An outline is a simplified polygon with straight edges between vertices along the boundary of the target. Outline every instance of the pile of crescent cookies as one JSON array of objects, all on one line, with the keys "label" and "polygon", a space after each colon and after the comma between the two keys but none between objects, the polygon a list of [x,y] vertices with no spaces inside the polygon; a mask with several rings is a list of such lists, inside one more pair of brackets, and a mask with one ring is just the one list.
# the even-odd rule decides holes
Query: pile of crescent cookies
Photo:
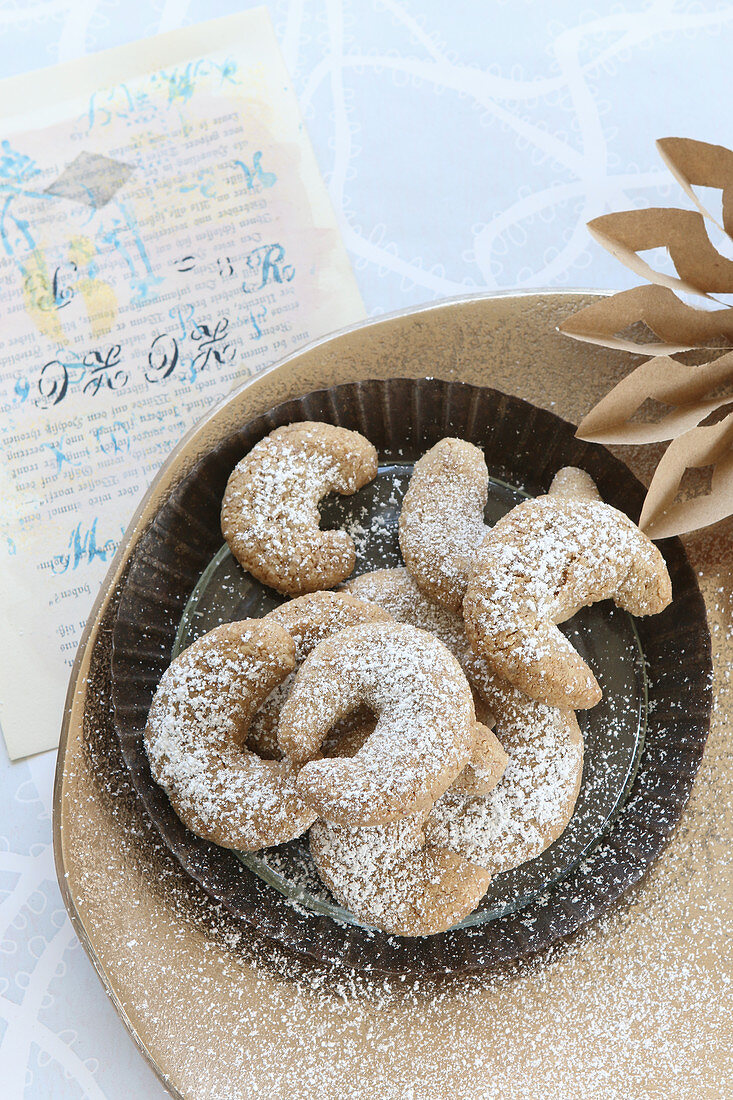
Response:
[{"label": "pile of crescent cookies", "polygon": [[481,449],[456,437],[441,440],[417,462],[401,509],[399,539],[405,566],[351,577],[356,563],[355,544],[344,530],[320,530],[319,502],[329,493],[353,494],[378,474],[378,454],[360,433],[324,423],[302,422],[278,428],[251,449],[230,476],[222,504],[222,531],[232,553],[253,577],[290,599],[261,618],[225,624],[197,639],[165,671],[151,705],[144,738],[152,774],[189,830],[223,847],[253,852],[306,834],[318,873],[337,900],[363,923],[400,936],[432,935],[451,927],[477,908],[493,877],[535,857],[560,836],[573,814],[583,768],[583,740],[574,711],[596,705],[602,694],[592,670],[557,627],[582,607],[609,598],[635,616],[659,613],[671,600],[671,582],[661,553],[627,516],[602,501],[590,476],[574,467],[558,471],[546,496],[525,500],[490,528],[484,522],[489,476]]}]

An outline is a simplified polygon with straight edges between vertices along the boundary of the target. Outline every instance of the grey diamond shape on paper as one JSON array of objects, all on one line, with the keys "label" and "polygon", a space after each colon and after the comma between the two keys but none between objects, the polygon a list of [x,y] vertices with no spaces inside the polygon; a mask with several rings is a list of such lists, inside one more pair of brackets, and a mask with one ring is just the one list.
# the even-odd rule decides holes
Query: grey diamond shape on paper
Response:
[{"label": "grey diamond shape on paper", "polygon": [[96,208],[106,205],[126,182],[135,170],[132,165],[101,155],[82,151],[45,190],[45,193]]}]

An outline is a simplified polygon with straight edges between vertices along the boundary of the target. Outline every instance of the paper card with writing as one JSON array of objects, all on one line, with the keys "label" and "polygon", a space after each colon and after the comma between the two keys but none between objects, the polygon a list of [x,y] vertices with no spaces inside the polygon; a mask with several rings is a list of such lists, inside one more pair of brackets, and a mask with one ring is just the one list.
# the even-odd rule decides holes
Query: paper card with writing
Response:
[{"label": "paper card with writing", "polygon": [[10,754],[14,758],[56,745],[69,670],[86,616],[133,508],[169,450],[215,399],[306,341],[361,318],[363,308],[267,14],[258,9],[6,82],[0,89],[0,456],[0,719]]}]

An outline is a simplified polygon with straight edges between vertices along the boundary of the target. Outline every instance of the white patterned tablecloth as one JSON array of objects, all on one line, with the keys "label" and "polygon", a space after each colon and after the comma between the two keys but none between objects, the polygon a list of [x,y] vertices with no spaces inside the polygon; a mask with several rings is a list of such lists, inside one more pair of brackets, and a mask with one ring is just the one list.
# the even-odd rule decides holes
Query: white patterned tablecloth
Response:
[{"label": "white patterned tablecloth", "polygon": [[[733,116],[728,108],[733,37],[733,4],[679,0],[622,0],[613,4],[526,0],[270,0],[270,9],[369,313],[375,314],[468,290],[571,286],[624,287],[634,280],[589,239],[584,222],[604,212],[639,205],[672,205],[682,198],[654,152],[655,137],[680,134],[733,146]],[[0,760],[0,1098],[156,1100],[165,1094],[132,1044],[106,997],[67,920],[55,880],[51,842],[51,799],[54,753],[15,764]],[[0,0],[0,75],[13,75],[254,5],[234,0]]]}]

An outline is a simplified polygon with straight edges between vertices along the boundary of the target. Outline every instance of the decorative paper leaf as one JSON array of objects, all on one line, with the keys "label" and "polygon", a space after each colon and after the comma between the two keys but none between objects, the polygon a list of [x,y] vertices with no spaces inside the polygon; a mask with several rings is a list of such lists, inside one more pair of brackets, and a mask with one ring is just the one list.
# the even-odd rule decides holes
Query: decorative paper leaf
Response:
[{"label": "decorative paper leaf", "polygon": [[[715,310],[702,310],[686,305],[670,289],[656,285],[642,285],[601,300],[576,312],[558,326],[560,331],[580,341],[638,353],[671,354],[709,345],[721,341],[727,346],[733,347],[733,307]],[[646,342],[641,339],[621,335],[640,322],[658,338],[658,342]]]},{"label": "decorative paper leaf", "polygon": [[[593,236],[626,266],[651,282],[586,306],[559,326],[559,330],[576,339],[613,348],[652,355],[612,389],[584,419],[577,433],[580,438],[607,443],[647,443],[672,440],[651,481],[640,522],[643,529],[656,539],[702,528],[733,514],[733,411],[725,415],[725,406],[733,403],[733,349],[733,307],[699,310],[682,302],[673,289],[709,298],[714,293],[733,293],[733,262],[716,249],[707,233],[705,218],[733,240],[733,151],[719,146],[683,138],[664,138],[656,142],[660,155],[698,211],[664,208],[621,212],[597,218],[588,227]],[[639,253],[665,246],[673,262],[677,278],[655,270]],[[694,187],[716,188],[722,192],[722,225],[706,210]],[[715,346],[722,355],[699,365],[684,364],[670,357],[676,353]],[[721,422],[704,426],[703,420],[720,409]]]},{"label": "decorative paper leaf", "polygon": [[[726,259],[716,250],[707,233],[704,217],[698,212],[672,208],[651,208],[614,213],[599,217],[588,223],[589,232],[607,250],[635,273],[657,285],[707,297],[710,292],[733,293],[733,261]],[[641,258],[637,253],[659,247],[666,247],[678,274],[678,278],[657,271]]]},{"label": "decorative paper leaf", "polygon": [[[694,428],[673,441],[660,461],[651,483],[641,515],[640,526],[652,539],[664,538],[703,528],[725,518],[733,513],[733,412],[714,426]],[[707,466],[713,468],[709,491],[693,498],[677,499],[686,470],[704,470]]]},{"label": "decorative paper leaf", "polygon": [[[721,146],[684,138],[662,138],[655,143],[662,159],[682,188],[704,217],[714,222],[719,228],[733,238],[733,151]],[[723,222],[722,227],[703,205],[694,190],[695,185],[722,190],[722,204]]]},{"label": "decorative paper leaf", "polygon": [[[612,389],[581,422],[577,434],[579,438],[602,443],[633,444],[657,442],[673,439],[694,427],[715,410],[733,401],[733,351],[711,361],[695,366],[683,364],[667,356],[658,356],[644,362]],[[647,419],[634,422],[632,418],[648,402],[660,403],[669,408],[669,413],[654,421]]]}]

